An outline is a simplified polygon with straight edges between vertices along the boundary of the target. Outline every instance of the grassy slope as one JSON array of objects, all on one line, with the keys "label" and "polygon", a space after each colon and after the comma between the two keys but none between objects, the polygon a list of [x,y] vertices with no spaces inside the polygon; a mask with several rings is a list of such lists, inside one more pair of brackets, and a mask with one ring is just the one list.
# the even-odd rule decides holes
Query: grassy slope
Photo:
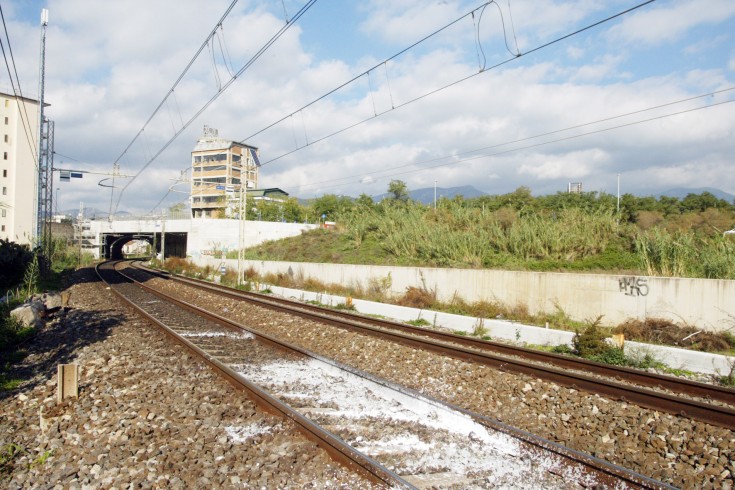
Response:
[{"label": "grassy slope", "polygon": [[[357,247],[349,237],[337,230],[328,230],[318,229],[298,236],[270,242],[245,250],[246,259],[305,262],[378,265],[415,266],[435,267],[444,265],[422,261],[405,257],[398,257],[387,252],[373,236],[369,236]],[[597,255],[572,262],[555,260],[545,260],[521,261],[509,257],[501,258],[497,263],[488,265],[488,268],[511,270],[556,271],[642,274],[637,257],[633,253],[612,249],[608,249]],[[455,264],[451,267],[460,268],[473,268],[470,264]]]}]

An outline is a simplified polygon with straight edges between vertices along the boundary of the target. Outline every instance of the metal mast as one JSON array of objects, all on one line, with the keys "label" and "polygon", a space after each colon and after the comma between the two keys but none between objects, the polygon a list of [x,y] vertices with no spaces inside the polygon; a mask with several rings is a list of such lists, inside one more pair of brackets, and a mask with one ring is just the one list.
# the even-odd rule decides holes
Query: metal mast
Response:
[{"label": "metal mast", "polygon": [[46,29],[48,24],[48,9],[42,9],[41,16],[42,35],[41,40],[40,66],[39,77],[39,127],[38,131],[39,151],[37,193],[36,211],[37,219],[35,234],[35,243],[40,246],[45,246],[44,233],[44,223],[49,217],[44,214],[47,212],[47,201],[53,199],[48,197],[50,190],[50,180],[49,175],[52,174],[52,168],[49,168],[48,135],[48,125],[44,113],[45,62]]}]

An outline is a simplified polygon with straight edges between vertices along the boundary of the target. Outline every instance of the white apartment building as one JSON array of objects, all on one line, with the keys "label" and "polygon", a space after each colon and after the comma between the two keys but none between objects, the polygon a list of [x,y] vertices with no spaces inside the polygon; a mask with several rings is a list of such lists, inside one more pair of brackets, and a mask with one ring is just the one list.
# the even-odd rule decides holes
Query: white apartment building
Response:
[{"label": "white apartment building", "polygon": [[37,136],[38,126],[38,101],[31,99],[0,92],[0,238],[23,244],[32,244],[36,220],[34,205],[37,193],[36,189],[38,176],[36,156],[38,152]]},{"label": "white apartment building", "polygon": [[257,148],[246,145],[219,137],[216,129],[205,126],[203,136],[199,138],[192,154],[191,201],[192,218],[227,218],[233,211],[233,202],[239,199],[241,186],[245,185],[244,190],[257,188],[260,162]]}]

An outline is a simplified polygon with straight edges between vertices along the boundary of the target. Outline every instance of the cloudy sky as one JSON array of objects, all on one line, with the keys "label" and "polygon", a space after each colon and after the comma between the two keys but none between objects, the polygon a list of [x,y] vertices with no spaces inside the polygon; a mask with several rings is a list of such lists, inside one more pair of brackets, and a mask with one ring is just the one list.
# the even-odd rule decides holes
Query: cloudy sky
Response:
[{"label": "cloudy sky", "polygon": [[[329,193],[353,196],[383,194],[392,178],[405,181],[410,189],[471,185],[490,194],[503,194],[525,185],[537,195],[565,190],[570,182],[582,182],[584,190],[616,193],[619,174],[621,190],[645,196],[676,187],[714,187],[735,195],[735,57],[735,3],[731,0],[672,1],[658,0],[595,26],[599,22],[641,4],[644,0],[503,0],[483,6],[482,1],[386,0],[239,0],[217,29],[232,0],[91,1],[87,0],[6,0],[0,2],[24,96],[37,96],[41,8],[48,8],[46,83],[47,116],[55,122],[55,167],[95,172],[66,184],[57,182],[59,209],[86,207],[143,212],[185,201],[190,154],[205,125],[218,129],[220,136],[259,147],[262,165],[260,187],[279,187],[303,199]],[[114,193],[97,183],[109,177],[116,161],[126,178],[117,179]],[[7,71],[2,70],[0,90],[11,90]]]}]

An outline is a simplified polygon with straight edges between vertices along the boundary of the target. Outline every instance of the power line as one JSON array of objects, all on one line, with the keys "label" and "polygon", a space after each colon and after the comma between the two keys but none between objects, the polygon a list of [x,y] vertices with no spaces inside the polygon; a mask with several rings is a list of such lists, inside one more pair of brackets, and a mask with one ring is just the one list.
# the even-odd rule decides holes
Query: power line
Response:
[{"label": "power line", "polygon": [[382,61],[329,91],[287,115],[239,141],[240,144],[245,144],[245,142],[304,110],[367,75],[372,71],[384,64],[398,57],[461,21],[463,19],[474,14],[477,11],[483,8],[493,2],[490,1],[457,18],[451,22],[438,29],[388,58]]},{"label": "power line", "polygon": [[309,0],[292,18],[289,22],[285,25],[265,43],[236,74],[232,76],[228,82],[221,86],[217,93],[212,97],[184,124],[180,130],[161,147],[159,151],[154,154],[125,186],[120,191],[115,207],[116,211],[123,194],[133,181],[151,165],[190,124],[214,102],[218,97],[224,93],[231,84],[251,66],[305,13],[310,9],[317,0]]},{"label": "power line", "polygon": [[214,35],[219,27],[229,14],[234,7],[238,0],[233,0],[222,16],[197,51],[193,56],[167,93],[143,125],[139,131],[119,156],[115,159],[114,164],[118,163],[144,131],[148,125],[163,106],[187,73],[201,53],[208,45],[209,41]]},{"label": "power line", "polygon": [[[24,98],[13,54],[10,40],[1,4],[0,7],[0,18],[1,18],[10,56],[18,87],[16,92],[15,82],[11,73],[4,46],[0,38],[0,47],[2,51],[9,77],[14,96],[17,98],[19,93],[22,101]],[[23,101],[22,105],[19,101],[19,106],[22,106],[23,110],[20,114],[22,124],[28,145],[29,145],[36,170],[38,170],[39,165],[38,160],[37,148],[28,132],[32,132],[30,125],[30,120],[27,111],[25,102]]]},{"label": "power line", "polygon": [[[543,142],[505,150],[493,153],[482,154],[416,169],[395,172],[395,168],[403,168],[412,167],[420,164],[443,160],[457,155],[441,157],[435,159],[403,165],[391,168],[390,174],[378,176],[379,179],[392,178],[400,175],[404,175],[472,161],[484,158],[489,158],[518,151],[525,150],[570,140],[645,123],[697,111],[725,105],[735,102],[735,100],[729,100],[684,110],[600,129]],[[537,138],[606,121],[650,110],[654,108],[644,110],[579,125],[501,144],[489,146],[483,149],[491,149]],[[349,182],[346,177],[344,182],[324,188],[339,187]],[[387,171],[378,171],[368,174],[361,174],[362,179],[367,175],[383,173]],[[479,150],[471,150],[460,154],[474,153]],[[308,184],[300,187],[302,188],[319,184]],[[667,106],[672,104],[666,104],[655,108]],[[735,88],[725,89],[730,91]],[[691,98],[683,101],[695,99]]]},{"label": "power line", "polygon": [[[404,164],[396,164],[390,165],[390,171],[440,161],[447,159],[502,147],[564,132],[618,119],[655,110],[704,98],[712,97],[735,90],[735,86],[686,98],[642,109],[637,110],[567,127],[562,129],[558,129],[522,138],[464,151],[452,154],[421,161]],[[348,182],[357,176],[351,176],[338,179],[333,179],[303,185],[299,188],[311,187],[343,181]],[[385,172],[385,169],[361,174],[358,176],[363,178],[368,176]]]},{"label": "power line", "polygon": [[[524,53],[520,53],[490,67],[482,67],[478,72],[462,78],[397,105],[378,114],[364,119],[309,142],[305,145],[284,153],[262,163],[260,167],[274,162],[299,151],[306,147],[325,140],[349,130],[394,110],[401,108],[464,82],[490,70],[497,68],[520,58],[553,45],[570,37],[574,36],[629,13],[635,10],[654,2],[656,0],[648,0],[570,33],[538,46]],[[484,7],[493,2],[486,3],[443,27],[387,59],[379,63],[372,68],[305,105],[297,110],[240,141],[242,143],[285,120],[355,81],[382,64],[397,57],[438,33]]]}]

